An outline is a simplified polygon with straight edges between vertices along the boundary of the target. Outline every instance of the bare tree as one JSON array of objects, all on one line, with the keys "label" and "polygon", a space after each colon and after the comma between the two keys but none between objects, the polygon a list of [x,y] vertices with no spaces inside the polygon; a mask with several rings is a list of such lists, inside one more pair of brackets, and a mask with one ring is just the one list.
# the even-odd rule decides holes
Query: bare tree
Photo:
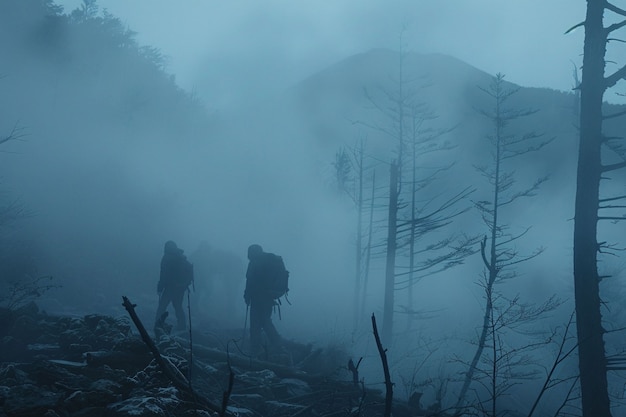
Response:
[{"label": "bare tree", "polygon": [[391,78],[391,84],[377,93],[366,91],[367,96],[374,109],[381,116],[382,122],[370,121],[360,123],[382,134],[395,144],[392,161],[389,165],[389,186],[386,218],[384,303],[381,337],[386,344],[391,344],[396,304],[395,291],[408,291],[408,313],[413,314],[412,290],[414,285],[420,278],[459,264],[470,251],[472,240],[457,233],[436,240],[431,234],[426,241],[426,234],[441,231],[451,223],[452,219],[466,211],[458,206],[471,192],[470,188],[463,189],[452,195],[427,191],[427,187],[435,184],[437,177],[445,168],[431,167],[429,172],[422,159],[428,153],[448,150],[453,147],[443,137],[453,129],[433,129],[432,122],[437,118],[421,98],[423,87],[423,77],[416,77],[407,73],[406,66],[407,53],[401,48],[399,55],[397,76]]},{"label": "bare tree", "polygon": [[[626,26],[626,11],[605,0],[588,0],[585,21],[574,26],[565,33],[579,27],[585,27],[582,74],[580,89],[580,132],[574,224],[574,249],[573,254],[576,314],[582,410],[584,417],[607,417],[611,415],[607,376],[607,360],[605,355],[604,336],[605,331],[602,322],[600,288],[601,277],[598,272],[598,253],[612,248],[605,243],[598,242],[598,220],[622,220],[624,216],[600,215],[599,210],[611,210],[625,208],[615,202],[626,199],[626,195],[622,195],[600,198],[600,185],[608,172],[626,167],[625,160],[610,164],[603,164],[603,148],[616,150],[623,158],[624,154],[614,138],[607,137],[603,132],[603,120],[624,115],[625,111],[612,114],[603,114],[603,101],[605,92],[626,77],[626,65],[611,73],[605,74],[606,52],[613,33]],[[604,12],[609,12],[616,23],[604,26]]]},{"label": "bare tree", "polygon": [[23,128],[19,127],[20,126],[16,123],[13,127],[9,134],[2,136],[0,136],[0,145],[4,144],[11,141],[15,141],[18,140],[24,136],[23,132]]},{"label": "bare tree", "polygon": [[490,312],[488,327],[488,333],[484,345],[485,351],[476,369],[473,381],[481,386],[485,395],[477,394],[477,401],[475,406],[483,416],[494,417],[507,414],[509,410],[504,409],[501,403],[504,398],[509,395],[512,389],[521,383],[539,377],[539,363],[535,353],[539,349],[545,348],[552,340],[554,333],[545,337],[540,332],[528,330],[535,327],[538,321],[545,317],[547,313],[557,308],[560,302],[554,297],[539,305],[535,305],[522,302],[518,296],[508,298],[494,290],[490,295],[493,307]]},{"label": "bare tree", "polygon": [[[560,411],[568,405],[574,398],[572,394],[578,383],[579,378],[577,374],[564,377],[557,376],[557,371],[566,360],[568,360],[577,349],[577,343],[575,343],[574,338],[571,334],[570,328],[573,327],[574,312],[570,316],[569,320],[565,326],[561,335],[560,339],[552,338],[557,343],[557,351],[553,361],[550,365],[544,368],[545,374],[542,385],[530,409],[527,414],[527,417],[532,417],[547,392],[561,385],[565,384],[569,386],[563,395],[563,399],[555,411],[554,416],[558,416]],[[554,331],[552,336],[556,336],[558,332]]]},{"label": "bare tree", "polygon": [[[336,181],[339,191],[348,195],[354,203],[357,212],[355,246],[355,284],[353,297],[354,323],[354,329],[356,330],[363,315],[371,255],[372,228],[375,193],[375,167],[366,164],[366,144],[364,139],[360,139],[351,149],[343,147],[336,153],[334,164]],[[372,172],[371,183],[372,191],[369,202],[365,196],[365,188],[368,184],[369,172]],[[370,213],[369,227],[364,231],[363,217],[367,209]]]},{"label": "bare tree", "polygon": [[454,218],[466,212],[469,208],[458,204],[474,191],[469,186],[455,194],[442,197],[443,193],[431,194],[427,188],[435,183],[439,175],[452,168],[453,164],[442,167],[425,167],[422,159],[432,153],[455,148],[449,141],[441,140],[445,135],[453,131],[455,127],[444,129],[434,129],[428,125],[438,117],[422,102],[411,102],[408,107],[406,135],[407,133],[406,147],[410,157],[406,164],[407,177],[405,189],[407,194],[407,207],[399,221],[397,238],[404,250],[409,265],[399,263],[396,274],[395,290],[407,290],[407,304],[405,310],[407,314],[407,332],[411,329],[413,321],[419,312],[414,305],[414,294],[415,284],[424,276],[439,272],[462,263],[465,258],[473,253],[475,238],[469,238],[462,233],[450,234],[438,241],[424,245],[424,237],[449,225]]},{"label": "bare tree", "polygon": [[531,152],[538,151],[551,141],[543,139],[542,135],[532,132],[519,135],[509,133],[506,128],[509,124],[517,119],[534,114],[534,110],[516,110],[508,107],[508,99],[517,92],[517,88],[507,87],[502,74],[497,74],[487,89],[479,87],[494,103],[492,110],[480,110],[492,122],[493,133],[487,136],[492,148],[492,161],[488,166],[476,167],[490,185],[490,199],[477,201],[475,205],[481,214],[489,233],[483,237],[480,250],[485,269],[482,286],[485,292],[485,303],[483,320],[474,355],[467,370],[457,403],[457,408],[462,406],[483,354],[492,327],[494,304],[494,287],[496,283],[515,277],[515,266],[539,255],[544,249],[539,248],[528,254],[520,254],[513,244],[528,232],[528,228],[516,234],[509,231],[511,225],[501,220],[502,210],[522,198],[534,196],[540,185],[545,181],[546,177],[539,178],[525,188],[516,188],[514,174],[506,165],[509,160]]}]

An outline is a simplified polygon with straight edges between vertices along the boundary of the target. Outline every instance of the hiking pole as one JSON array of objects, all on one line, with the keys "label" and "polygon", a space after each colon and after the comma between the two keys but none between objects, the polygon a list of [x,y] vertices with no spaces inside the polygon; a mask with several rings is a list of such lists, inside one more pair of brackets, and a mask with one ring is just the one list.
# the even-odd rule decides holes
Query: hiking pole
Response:
[{"label": "hiking pole", "polygon": [[189,364],[188,375],[189,389],[193,392],[192,385],[192,378],[193,356],[192,331],[191,320],[190,294],[189,287],[187,289],[188,312],[189,326]]},{"label": "hiking pole", "polygon": [[249,309],[249,304],[247,304],[246,307],[246,311],[244,325],[243,333],[242,338],[242,348],[245,342],[246,333],[248,317]]}]

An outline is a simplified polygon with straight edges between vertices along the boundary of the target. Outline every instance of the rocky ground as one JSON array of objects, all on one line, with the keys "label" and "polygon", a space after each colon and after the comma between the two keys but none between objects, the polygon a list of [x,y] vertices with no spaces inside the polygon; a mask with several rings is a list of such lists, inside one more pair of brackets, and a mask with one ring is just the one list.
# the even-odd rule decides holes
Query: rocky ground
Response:
[{"label": "rocky ground", "polygon": [[[112,317],[92,314],[81,317],[59,317],[47,315],[33,303],[15,310],[0,310],[0,417],[44,417],[217,416],[383,416],[384,399],[381,393],[353,383],[346,369],[348,358],[344,352],[287,342],[284,350],[253,359],[241,352],[235,338],[226,334],[192,333],[193,345],[189,344],[189,334],[173,335],[166,330],[153,339],[160,358],[150,349],[131,317]],[[416,404],[413,408],[394,402],[393,416],[414,416],[429,415]]]}]

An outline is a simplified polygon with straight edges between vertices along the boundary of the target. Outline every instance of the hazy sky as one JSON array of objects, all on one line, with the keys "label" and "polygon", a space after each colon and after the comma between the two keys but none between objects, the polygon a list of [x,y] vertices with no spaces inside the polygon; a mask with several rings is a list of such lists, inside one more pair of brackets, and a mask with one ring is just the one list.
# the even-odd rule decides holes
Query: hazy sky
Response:
[{"label": "hazy sky", "polygon": [[[99,5],[118,17],[137,33],[140,44],[156,46],[169,58],[168,71],[175,74],[180,85],[187,89],[195,89],[213,108],[228,107],[262,94],[278,91],[348,56],[379,47],[399,49],[401,27],[405,27],[405,47],[416,52],[437,52],[451,55],[490,73],[503,72],[510,81],[525,86],[548,87],[565,90],[572,86],[572,60],[580,66],[583,37],[583,30],[565,35],[567,29],[583,20],[586,4],[583,0],[358,0],[269,0],[263,1],[187,0],[183,2],[164,0],[100,0]],[[57,1],[69,12],[80,4],[82,0]]]}]

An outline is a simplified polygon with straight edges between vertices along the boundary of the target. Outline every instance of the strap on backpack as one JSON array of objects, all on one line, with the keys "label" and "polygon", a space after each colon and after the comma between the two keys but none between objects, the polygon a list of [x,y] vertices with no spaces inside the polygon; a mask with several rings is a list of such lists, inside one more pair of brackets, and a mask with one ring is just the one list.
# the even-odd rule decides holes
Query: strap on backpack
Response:
[{"label": "strap on backpack", "polygon": [[274,303],[274,309],[278,311],[279,320],[282,320],[281,309],[281,304],[280,299],[276,299]]}]

